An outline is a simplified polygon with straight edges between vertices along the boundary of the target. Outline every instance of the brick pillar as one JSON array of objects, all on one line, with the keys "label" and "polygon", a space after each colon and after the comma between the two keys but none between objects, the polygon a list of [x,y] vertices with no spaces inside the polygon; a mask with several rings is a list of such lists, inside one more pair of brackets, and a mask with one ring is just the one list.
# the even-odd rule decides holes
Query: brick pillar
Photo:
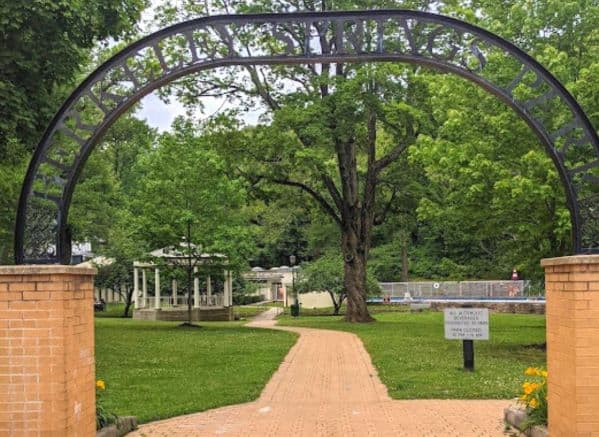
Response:
[{"label": "brick pillar", "polygon": [[0,266],[0,435],[95,436],[95,380],[93,302],[93,279],[96,269],[56,265]]},{"label": "brick pillar", "polygon": [[545,268],[546,286],[547,351],[548,369],[549,431],[551,436],[584,436],[599,435],[599,255],[579,255],[542,260],[541,264]]}]

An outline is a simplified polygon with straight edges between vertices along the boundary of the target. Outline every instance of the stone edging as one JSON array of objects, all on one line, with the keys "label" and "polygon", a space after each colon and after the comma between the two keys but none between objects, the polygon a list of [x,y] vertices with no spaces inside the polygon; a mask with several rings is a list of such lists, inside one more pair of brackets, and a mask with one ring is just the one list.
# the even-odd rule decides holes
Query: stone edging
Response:
[{"label": "stone edging", "polygon": [[136,429],[137,429],[137,418],[134,416],[125,416],[121,417],[118,417],[116,424],[110,425],[101,429],[96,432],[96,437],[121,437]]},{"label": "stone edging", "polygon": [[525,435],[531,437],[548,437],[548,432],[547,427],[538,425],[525,430],[523,427],[523,423],[525,423],[527,419],[527,415],[525,410],[518,407],[512,406],[504,409],[504,421],[510,426],[514,428]]}]

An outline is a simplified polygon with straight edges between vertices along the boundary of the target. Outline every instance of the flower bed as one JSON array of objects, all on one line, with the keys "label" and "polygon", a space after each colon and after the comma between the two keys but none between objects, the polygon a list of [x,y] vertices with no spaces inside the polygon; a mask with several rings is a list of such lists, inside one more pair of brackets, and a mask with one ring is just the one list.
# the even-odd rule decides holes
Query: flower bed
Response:
[{"label": "flower bed", "polygon": [[530,436],[547,436],[548,411],[547,404],[547,372],[545,369],[530,367],[523,372],[527,377],[522,386],[522,392],[518,398],[517,402],[518,406],[507,408],[504,413],[504,419],[507,424]]}]

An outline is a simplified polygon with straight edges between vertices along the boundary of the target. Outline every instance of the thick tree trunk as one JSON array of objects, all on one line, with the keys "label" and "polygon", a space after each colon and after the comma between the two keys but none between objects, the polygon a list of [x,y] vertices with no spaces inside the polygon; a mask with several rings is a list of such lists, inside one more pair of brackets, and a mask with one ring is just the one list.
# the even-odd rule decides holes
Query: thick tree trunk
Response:
[{"label": "thick tree trunk", "polygon": [[360,247],[360,241],[353,232],[344,232],[342,239],[342,249],[344,257],[344,282],[345,292],[347,296],[347,308],[344,321],[365,323],[374,321],[368,311],[366,301],[367,297],[366,282],[366,254]]},{"label": "thick tree trunk", "polygon": [[368,118],[368,139],[367,143],[368,157],[368,163],[363,192],[360,194],[357,159],[357,146],[352,137],[349,141],[337,142],[336,146],[338,157],[339,172],[342,190],[341,215],[341,247],[344,260],[344,285],[347,298],[347,310],[345,316],[346,322],[358,322],[363,323],[375,321],[368,312],[366,301],[367,297],[366,282],[367,272],[366,268],[371,239],[371,233],[374,220],[374,208],[376,183],[375,160],[376,128],[376,115],[370,111]]}]

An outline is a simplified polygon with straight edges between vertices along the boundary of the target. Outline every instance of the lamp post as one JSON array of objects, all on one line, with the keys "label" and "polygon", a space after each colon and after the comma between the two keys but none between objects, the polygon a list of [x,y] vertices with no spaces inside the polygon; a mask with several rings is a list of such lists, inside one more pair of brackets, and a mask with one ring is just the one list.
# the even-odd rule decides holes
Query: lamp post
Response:
[{"label": "lamp post", "polygon": [[[298,316],[299,314],[299,299],[295,283],[295,266],[297,259],[298,258],[294,255],[290,255],[289,258],[290,263],[292,271],[292,287],[295,300],[294,305],[293,303],[292,310],[292,316]],[[295,310],[293,310],[293,306],[295,307]]]}]

